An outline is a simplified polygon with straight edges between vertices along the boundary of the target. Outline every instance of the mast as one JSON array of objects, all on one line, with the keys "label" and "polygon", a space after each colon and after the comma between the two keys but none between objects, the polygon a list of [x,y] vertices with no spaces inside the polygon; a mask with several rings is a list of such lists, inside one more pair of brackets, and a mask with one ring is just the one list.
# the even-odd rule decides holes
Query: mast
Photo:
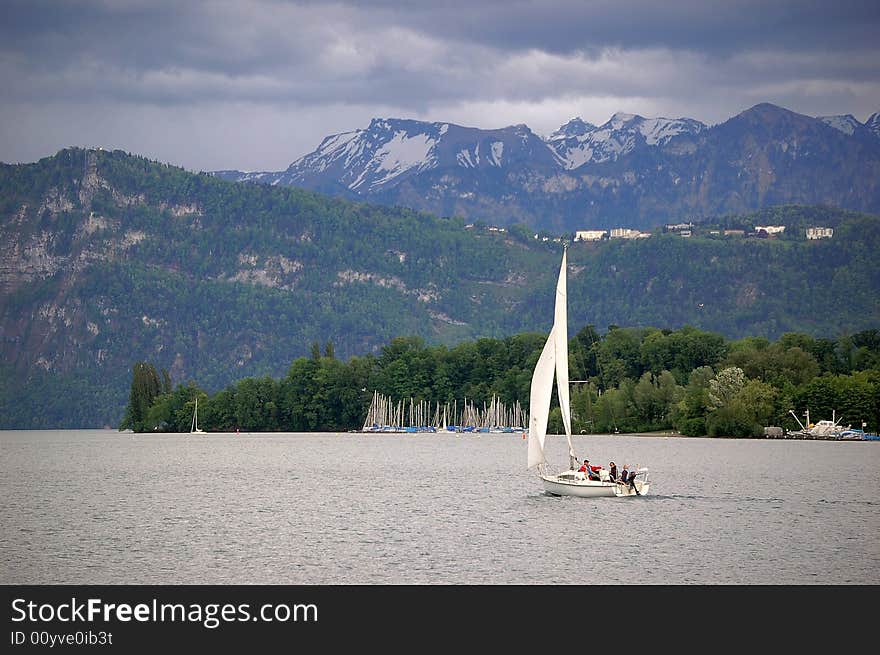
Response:
[{"label": "mast", "polygon": [[567,246],[564,246],[561,266],[557,284],[554,317],[554,324],[556,331],[555,345],[556,353],[556,375],[557,393],[569,449],[570,467],[575,468],[577,460],[572,444],[569,382],[568,367],[567,297]]}]

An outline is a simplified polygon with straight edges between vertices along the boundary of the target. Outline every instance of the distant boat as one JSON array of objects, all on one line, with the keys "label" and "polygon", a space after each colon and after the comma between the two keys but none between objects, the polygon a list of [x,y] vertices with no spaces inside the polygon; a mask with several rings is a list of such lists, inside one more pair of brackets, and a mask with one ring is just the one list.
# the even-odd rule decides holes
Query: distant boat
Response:
[{"label": "distant boat", "polygon": [[[607,470],[601,469],[599,473],[600,480],[591,480],[587,474],[577,470],[578,459],[572,446],[568,367],[566,256],[568,250],[564,250],[555,295],[554,322],[533,373],[530,391],[530,409],[527,469],[537,468],[546,493],[558,496],[599,497],[622,497],[648,494],[648,468],[638,468],[633,485],[624,484],[609,479]],[[544,451],[544,445],[554,378],[555,373],[558,399],[569,448],[569,470],[556,474],[548,471]]]},{"label": "distant boat", "polygon": [[832,420],[821,420],[815,423],[810,423],[809,412],[807,409],[806,416],[807,425],[802,424],[795,413],[791,410],[788,411],[795,419],[801,428],[800,431],[789,432],[789,436],[796,437],[823,439],[827,439],[854,438],[846,433],[852,432],[850,425],[844,427],[838,424],[844,417],[836,418],[836,412],[832,412],[833,415]]},{"label": "distant boat", "polygon": [[198,427],[198,396],[196,396],[195,401],[195,405],[194,412],[191,424],[190,434],[205,434],[205,431]]},{"label": "distant boat", "polygon": [[867,433],[862,429],[849,429],[840,433],[838,437],[839,439],[844,440],[865,441],[863,440],[875,441],[880,440],[880,438],[877,434]]}]

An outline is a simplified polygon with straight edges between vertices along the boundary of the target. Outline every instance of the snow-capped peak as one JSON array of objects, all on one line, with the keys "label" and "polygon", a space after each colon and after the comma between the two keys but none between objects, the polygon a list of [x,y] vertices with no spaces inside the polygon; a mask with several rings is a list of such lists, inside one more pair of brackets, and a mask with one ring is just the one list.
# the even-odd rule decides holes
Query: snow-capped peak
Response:
[{"label": "snow-capped peak", "polygon": [[861,123],[850,114],[842,115],[819,116],[818,119],[830,126],[848,135],[852,136],[858,128],[863,127]]},{"label": "snow-capped peak", "polygon": [[[279,179],[280,183],[318,186],[323,180],[332,180],[333,189],[341,184],[354,194],[363,195],[374,193],[417,174],[440,167],[456,166],[466,168],[503,168],[513,161],[522,161],[534,157],[534,145],[543,150],[543,142],[524,124],[493,130],[464,127],[448,123],[433,123],[399,118],[373,118],[367,128],[326,137],[315,151],[295,161]],[[545,157],[552,162],[550,153],[546,152]]]},{"label": "snow-capped peak", "polygon": [[876,112],[869,117],[864,124],[866,128],[870,130],[874,135],[880,138],[880,112]]},{"label": "snow-capped peak", "polygon": [[619,129],[637,119],[645,120],[640,116],[623,112],[616,112],[611,118],[606,125],[610,125],[615,129]]},{"label": "snow-capped peak", "polygon": [[326,137],[315,151],[306,155],[293,163],[284,174],[282,183],[293,184],[332,171],[338,175],[340,181],[352,191],[359,192],[366,188],[372,189],[406,173],[414,173],[431,168],[436,164],[434,149],[439,139],[450,128],[446,123],[428,123],[406,119],[386,118],[373,118],[367,128],[333,135]]},{"label": "snow-capped peak", "polygon": [[596,126],[583,120],[579,117],[574,117],[551,134],[547,139],[548,142],[553,141],[563,140],[570,137],[577,137],[582,136],[596,129]]},{"label": "snow-capped peak", "polygon": [[578,119],[574,119],[552,134],[547,140],[548,145],[554,152],[560,164],[567,169],[575,169],[588,162],[597,163],[614,160],[640,147],[650,146],[663,147],[674,137],[684,134],[698,135],[706,126],[698,121],[685,118],[676,119],[658,118],[647,119],[639,115],[617,112],[604,124],[597,127]]}]

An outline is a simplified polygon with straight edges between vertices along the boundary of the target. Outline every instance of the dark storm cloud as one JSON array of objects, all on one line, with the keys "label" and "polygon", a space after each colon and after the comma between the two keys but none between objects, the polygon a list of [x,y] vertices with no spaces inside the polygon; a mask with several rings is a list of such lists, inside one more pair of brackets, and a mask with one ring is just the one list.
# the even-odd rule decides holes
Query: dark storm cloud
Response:
[{"label": "dark storm cloud", "polygon": [[355,4],[361,8],[368,7],[385,21],[393,21],[446,39],[487,44],[502,50],[536,49],[559,54],[595,50],[607,47],[689,49],[717,55],[727,55],[744,49],[773,47],[802,49],[815,47],[855,49],[873,45],[877,39],[878,3],[872,0],[686,0],[659,2],[655,0],[497,0],[406,3],[403,11],[400,3],[392,0],[368,0]]},{"label": "dark storm cloud", "polygon": [[[878,3],[831,0],[745,0],[737,2],[627,0],[526,2],[514,0],[399,2],[372,0],[352,2],[85,0],[79,2],[5,0],[0,25],[0,161],[52,154],[39,149],[86,142],[137,148],[162,142],[158,157],[185,165],[219,168],[229,166],[280,167],[315,146],[328,133],[364,127],[376,115],[398,115],[492,127],[521,122],[546,132],[576,114],[600,123],[618,109],[649,115],[691,116],[710,123],[720,121],[758,102],[770,101],[807,114],[852,113],[861,119],[880,108]],[[210,145],[212,124],[226,149]]]}]

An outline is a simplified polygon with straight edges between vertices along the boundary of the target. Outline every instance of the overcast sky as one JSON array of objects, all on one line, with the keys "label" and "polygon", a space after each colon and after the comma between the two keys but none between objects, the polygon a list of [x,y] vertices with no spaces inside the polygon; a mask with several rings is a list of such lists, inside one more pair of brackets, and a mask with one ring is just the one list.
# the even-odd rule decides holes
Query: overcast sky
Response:
[{"label": "overcast sky", "polygon": [[599,125],[619,110],[648,117],[691,117],[715,125],[760,102],[770,102],[807,115],[851,114],[861,121],[880,109],[880,3],[876,0],[449,0],[305,2],[278,0],[0,0],[0,162],[32,162],[68,146],[117,148],[192,170],[280,170],[316,147],[326,135],[367,127],[372,117],[411,118],[487,128],[523,123],[545,136],[576,115]]}]

